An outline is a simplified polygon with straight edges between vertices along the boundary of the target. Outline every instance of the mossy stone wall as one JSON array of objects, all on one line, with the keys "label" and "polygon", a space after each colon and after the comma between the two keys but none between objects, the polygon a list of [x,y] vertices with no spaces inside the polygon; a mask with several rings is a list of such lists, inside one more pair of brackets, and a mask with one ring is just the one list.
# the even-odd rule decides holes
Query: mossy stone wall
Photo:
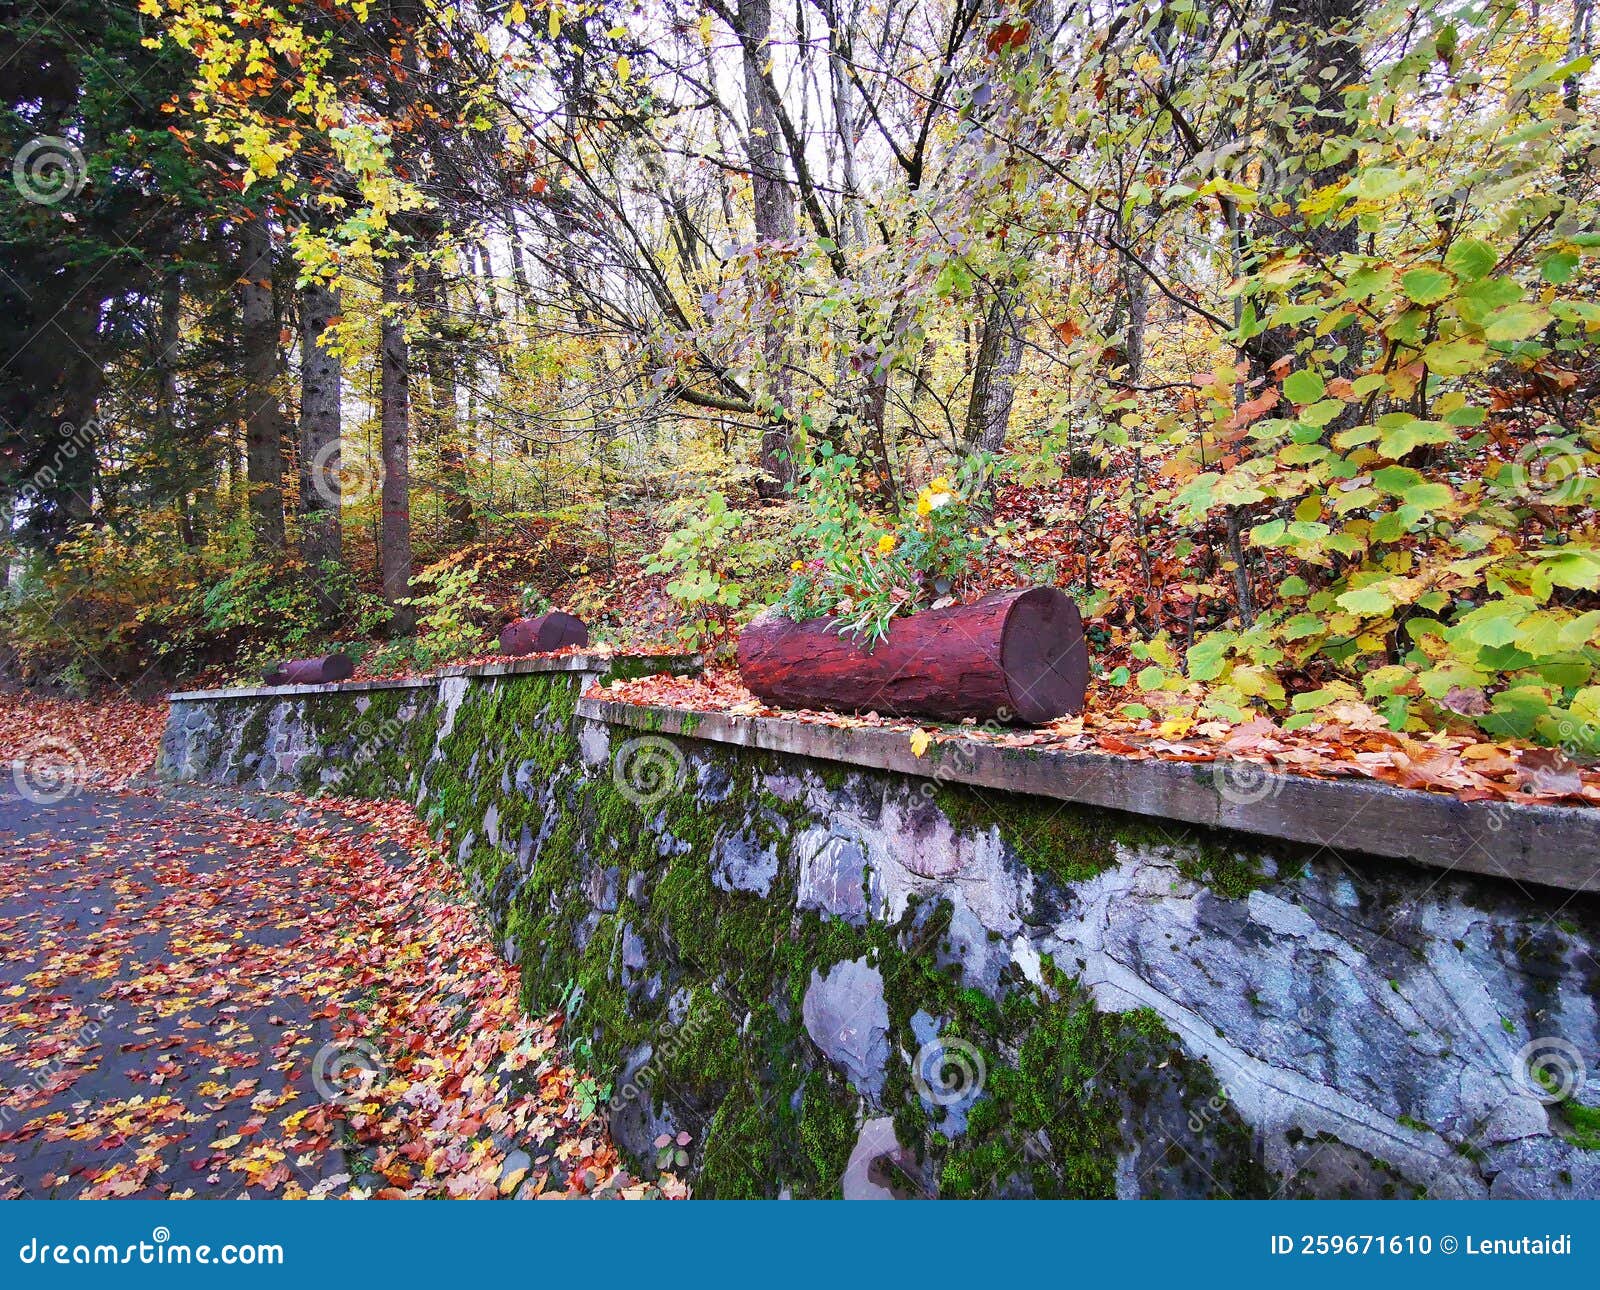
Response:
[{"label": "mossy stone wall", "polygon": [[[1572,1032],[1594,1034],[1593,1008],[1579,1016],[1586,954],[1600,951],[1594,909],[1579,905],[1537,965],[1487,948],[1542,919],[1539,902],[1484,882],[1398,874],[1352,891],[1341,857],[1266,852],[1258,843],[1063,804],[677,737],[618,730],[574,715],[583,673],[449,679],[432,688],[175,705],[162,758],[167,773],[280,788],[411,799],[467,875],[507,956],[520,967],[526,1007],[566,1012],[571,1050],[610,1087],[610,1129],[641,1171],[655,1168],[658,1138],[688,1134],[687,1171],[699,1195],[1188,1196],[1488,1194],[1502,1177],[1530,1194],[1587,1194],[1596,1189],[1595,1153],[1561,1127],[1589,1109],[1575,1099],[1567,1118],[1514,1086],[1513,1045],[1564,1008]],[[1417,1009],[1469,994],[1479,1013],[1418,1023]]]}]

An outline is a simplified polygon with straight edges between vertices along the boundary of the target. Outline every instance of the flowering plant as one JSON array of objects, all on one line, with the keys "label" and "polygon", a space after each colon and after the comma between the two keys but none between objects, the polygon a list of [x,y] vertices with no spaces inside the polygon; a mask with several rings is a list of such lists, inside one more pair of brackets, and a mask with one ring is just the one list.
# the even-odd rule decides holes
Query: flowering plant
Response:
[{"label": "flowering plant", "polygon": [[862,488],[856,459],[823,448],[800,485],[811,504],[811,518],[797,533],[802,545],[818,551],[812,558],[793,561],[790,587],[777,608],[796,621],[822,617],[838,618],[843,631],[861,636],[870,646],[885,637],[895,616],[949,604],[994,530],[979,527],[971,502],[983,489],[989,464],[982,458],[965,459],[952,478],[941,474],[920,489],[914,502],[891,520],[859,504]]}]

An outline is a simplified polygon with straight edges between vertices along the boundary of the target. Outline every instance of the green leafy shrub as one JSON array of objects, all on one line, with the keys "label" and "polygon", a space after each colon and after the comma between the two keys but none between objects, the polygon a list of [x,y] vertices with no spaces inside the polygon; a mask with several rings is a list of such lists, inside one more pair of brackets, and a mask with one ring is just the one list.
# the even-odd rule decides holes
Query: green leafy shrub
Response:
[{"label": "green leafy shrub", "polygon": [[796,621],[822,617],[837,618],[843,630],[873,643],[885,637],[895,616],[952,603],[964,581],[987,548],[993,531],[974,502],[983,496],[990,464],[977,456],[962,459],[954,480],[938,475],[889,523],[863,506],[859,462],[824,445],[797,489],[806,499],[807,509],[795,535],[807,557],[793,562],[791,583],[778,608]]},{"label": "green leafy shrub", "polygon": [[666,590],[684,613],[679,637],[704,649],[712,649],[727,638],[734,624],[758,608],[771,588],[771,571],[781,556],[779,543],[761,533],[752,515],[730,508],[723,494],[712,490],[699,497],[672,504],[669,520],[677,525],[645,568],[648,573],[670,575]]}]

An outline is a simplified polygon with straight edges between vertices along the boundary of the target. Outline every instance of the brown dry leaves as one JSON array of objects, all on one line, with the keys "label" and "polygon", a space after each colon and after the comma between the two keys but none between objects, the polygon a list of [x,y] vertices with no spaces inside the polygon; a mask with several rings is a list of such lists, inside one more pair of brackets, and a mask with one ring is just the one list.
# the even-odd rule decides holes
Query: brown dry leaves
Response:
[{"label": "brown dry leaves", "polygon": [[[158,801],[144,793],[63,803],[63,809],[112,811],[121,829],[65,835],[49,814],[31,816],[33,832],[0,845],[0,955],[15,965],[0,990],[0,1192],[104,1197],[217,1195],[430,1197],[681,1196],[687,1189],[670,1173],[651,1186],[626,1173],[596,1111],[594,1082],[569,1065],[560,1046],[561,1017],[527,1018],[519,1006],[519,973],[498,954],[469,891],[405,803],[343,802],[336,809],[288,797],[289,815],[263,820],[225,803]],[[17,750],[46,735],[80,743],[97,782],[110,783],[145,766],[160,728],[159,707],[8,701],[5,746]],[[312,1074],[326,1044],[364,1045],[378,1060],[348,1096],[325,1101]],[[37,1147],[75,1162],[55,1177],[23,1175]],[[517,1149],[529,1153],[524,1169],[507,1164]]]},{"label": "brown dry leaves", "polygon": [[131,700],[83,700],[39,697],[0,692],[0,762],[9,763],[41,753],[83,766],[90,783],[100,787],[118,788],[150,767],[158,750],[166,716],[166,702],[139,702]]},{"label": "brown dry leaves", "polygon": [[[1328,778],[1361,776],[1406,788],[1453,795],[1461,799],[1600,805],[1600,772],[1573,762],[1557,750],[1501,746],[1462,735],[1438,733],[1423,738],[1391,731],[1377,713],[1357,702],[1331,704],[1324,720],[1291,732],[1262,717],[1240,725],[1217,721],[1199,723],[1178,739],[1163,737],[1157,720],[1128,718],[1096,711],[1092,694],[1087,712],[1037,729],[992,729],[971,724],[939,728],[932,736],[934,743],[965,739],[1070,752],[1103,752],[1137,759],[1156,758],[1193,762],[1235,759],[1266,764],[1282,772]],[[874,714],[855,715],[768,707],[750,693],[732,669],[715,669],[698,678],[656,676],[621,682],[593,692],[593,698],[745,716],[773,717],[846,728],[869,727],[903,730],[909,735],[923,726]]]}]

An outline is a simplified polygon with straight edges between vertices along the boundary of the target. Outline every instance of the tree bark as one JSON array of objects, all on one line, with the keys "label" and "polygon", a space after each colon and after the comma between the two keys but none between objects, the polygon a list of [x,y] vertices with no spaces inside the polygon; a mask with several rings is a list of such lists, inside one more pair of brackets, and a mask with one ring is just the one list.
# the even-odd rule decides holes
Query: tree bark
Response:
[{"label": "tree bark", "polygon": [[270,230],[263,216],[256,215],[240,225],[240,306],[242,365],[245,382],[246,473],[253,538],[258,553],[281,554],[285,544],[283,496],[284,447],[288,421],[278,400],[278,324],[273,291],[273,250]]},{"label": "tree bark", "polygon": [[454,321],[449,310],[449,289],[442,268],[434,263],[421,271],[421,303],[429,322],[429,333],[421,354],[427,378],[430,415],[427,429],[439,460],[439,490],[443,495],[443,510],[446,523],[445,542],[456,546],[472,541],[476,531],[476,519],[467,474],[467,456],[457,405],[458,382],[457,347],[461,342],[461,329]]},{"label": "tree bark", "polygon": [[390,631],[394,636],[409,636],[415,629],[415,610],[404,602],[411,594],[412,560],[409,491],[410,379],[409,360],[400,290],[400,263],[392,254],[382,262],[382,301],[384,310],[380,331],[380,414],[382,474],[381,497],[380,566],[383,598],[391,611]]},{"label": "tree bark", "polygon": [[886,638],[869,651],[839,632],[832,620],[797,622],[770,614],[746,626],[737,648],[742,682],[762,700],[781,706],[928,717],[947,722],[963,718],[1043,723],[1082,708],[1087,678],[1087,652],[1076,604],[1056,588],[1037,587],[994,594],[974,604],[929,611],[894,621]]},{"label": "tree bark", "polygon": [[[300,543],[302,558],[315,568],[342,560],[341,419],[341,360],[319,343],[333,320],[341,312],[338,292],[316,282],[302,290],[300,464]],[[319,597],[325,609],[338,610],[335,584],[319,578]]]},{"label": "tree bark", "polygon": [[[182,275],[178,269],[170,269],[162,275],[159,303],[159,348],[156,361],[157,391],[157,422],[167,443],[176,445],[185,441],[179,426],[179,395],[178,362],[181,331]],[[198,535],[190,502],[188,487],[180,471],[173,471],[172,503],[177,514],[179,541],[187,551],[198,547]]]},{"label": "tree bark", "polygon": [[[772,252],[776,244],[789,241],[795,237],[795,198],[785,175],[777,143],[780,127],[763,81],[762,59],[771,28],[771,0],[740,0],[737,13],[740,27],[748,39],[743,45],[744,92],[748,119],[748,147],[759,263],[783,264]],[[784,411],[776,415],[769,413],[763,425],[759,464],[769,481],[764,491],[774,495],[793,479],[791,385],[783,366],[785,329],[775,317],[763,323],[762,351],[771,396]],[[757,293],[768,290],[758,274],[750,289]]]},{"label": "tree bark", "polygon": [[966,418],[964,439],[969,446],[995,455],[1003,449],[1014,399],[1015,381],[1021,366],[1023,339],[1014,290],[1008,286],[998,289],[985,315]]}]

